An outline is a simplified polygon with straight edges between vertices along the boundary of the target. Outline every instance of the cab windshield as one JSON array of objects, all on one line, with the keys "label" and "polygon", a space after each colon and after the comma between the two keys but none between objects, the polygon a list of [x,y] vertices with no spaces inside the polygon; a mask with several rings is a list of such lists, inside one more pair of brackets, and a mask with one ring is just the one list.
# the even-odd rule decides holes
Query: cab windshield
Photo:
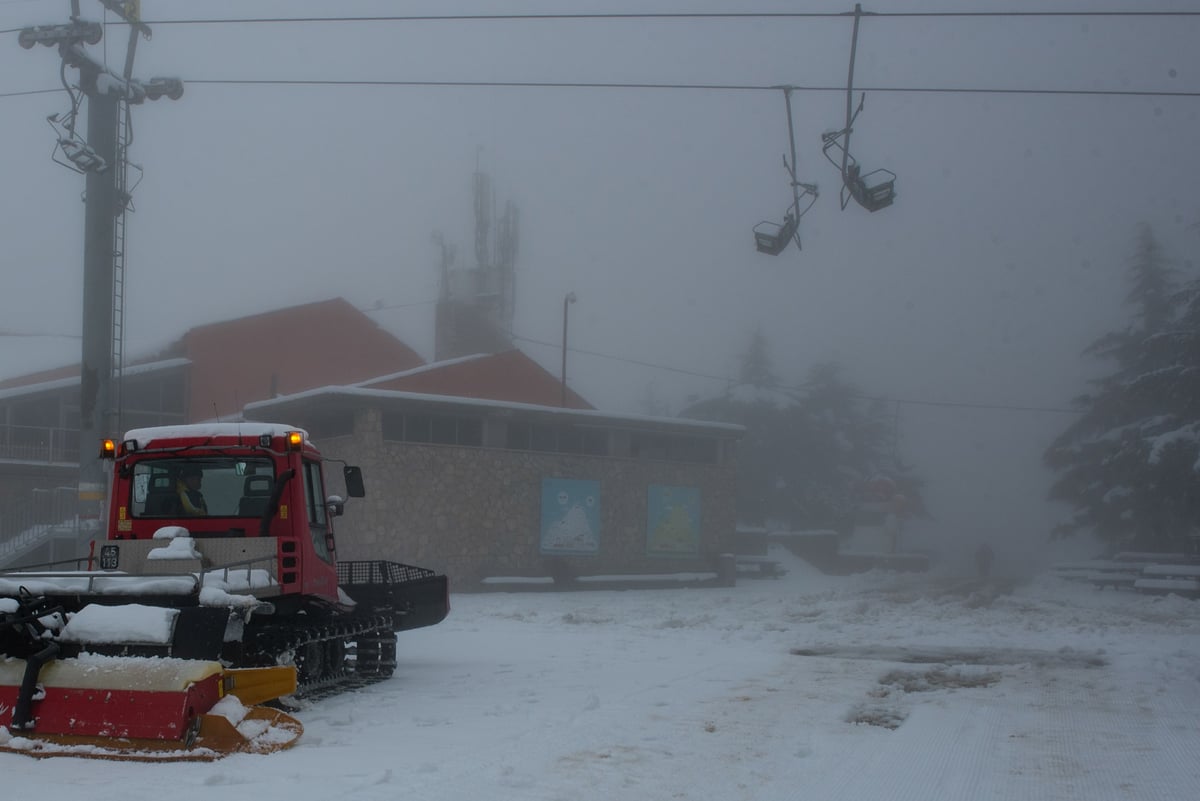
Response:
[{"label": "cab windshield", "polygon": [[267,508],[275,482],[274,470],[271,460],[264,458],[205,457],[184,459],[161,459],[137,462],[133,468],[131,513],[134,518],[228,517],[261,518]]}]

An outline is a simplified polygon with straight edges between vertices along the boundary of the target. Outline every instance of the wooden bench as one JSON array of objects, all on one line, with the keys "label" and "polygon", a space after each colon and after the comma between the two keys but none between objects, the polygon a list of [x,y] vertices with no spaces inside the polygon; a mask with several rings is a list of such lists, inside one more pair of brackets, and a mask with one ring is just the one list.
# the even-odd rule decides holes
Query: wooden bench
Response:
[{"label": "wooden bench", "polygon": [[738,575],[756,578],[777,578],[786,574],[779,561],[762,556],[738,555],[735,562]]},{"label": "wooden bench", "polygon": [[1130,588],[1141,576],[1141,572],[1146,563],[1121,559],[1096,559],[1073,563],[1067,563],[1055,566],[1054,571],[1059,577],[1070,580],[1085,581],[1100,589],[1110,587],[1117,589]]},{"label": "wooden bench", "polygon": [[1190,597],[1200,597],[1200,564],[1195,556],[1189,554],[1122,552],[1109,559],[1096,559],[1056,565],[1054,571],[1059,577],[1070,580],[1087,581],[1097,588],[1134,589],[1142,592],[1162,594],[1174,593]]},{"label": "wooden bench", "polygon": [[1085,577],[1088,582],[1100,589],[1108,588],[1119,589],[1133,588],[1142,575],[1139,571],[1127,569],[1123,571],[1095,571],[1090,573]]},{"label": "wooden bench", "polygon": [[1142,574],[1134,583],[1134,589],[1140,592],[1155,594],[1176,594],[1184,597],[1195,598],[1200,597],[1200,564],[1185,564],[1172,563],[1168,564],[1149,564],[1143,569]]}]

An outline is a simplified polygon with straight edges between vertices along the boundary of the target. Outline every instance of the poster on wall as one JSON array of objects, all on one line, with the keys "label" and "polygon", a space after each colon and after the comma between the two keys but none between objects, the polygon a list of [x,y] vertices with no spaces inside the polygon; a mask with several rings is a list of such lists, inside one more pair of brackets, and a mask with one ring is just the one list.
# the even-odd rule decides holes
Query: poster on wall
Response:
[{"label": "poster on wall", "polygon": [[698,555],[700,539],[700,493],[699,488],[657,485],[649,485],[648,492],[647,552],[651,555],[676,556]]},{"label": "poster on wall", "polygon": [[600,486],[599,481],[543,478],[542,485],[540,552],[547,555],[593,555],[599,552],[600,528]]}]

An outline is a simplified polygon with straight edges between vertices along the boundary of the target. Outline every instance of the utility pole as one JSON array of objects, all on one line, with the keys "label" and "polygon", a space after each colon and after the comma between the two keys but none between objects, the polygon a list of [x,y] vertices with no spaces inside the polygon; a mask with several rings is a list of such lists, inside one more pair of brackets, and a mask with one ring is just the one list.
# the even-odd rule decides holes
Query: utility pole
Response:
[{"label": "utility pole", "polygon": [[81,518],[101,517],[106,488],[103,464],[98,457],[98,443],[105,437],[113,436],[111,414],[113,364],[111,346],[113,311],[113,254],[115,210],[116,136],[119,108],[118,100],[96,89],[101,73],[90,61],[80,63],[80,86],[88,97],[87,140],[90,147],[111,166],[103,171],[89,171],[86,176],[80,405],[80,464],[79,497]]},{"label": "utility pole", "polygon": [[[27,50],[37,44],[56,46],[62,61],[63,86],[71,100],[71,110],[47,118],[59,138],[53,160],[86,176],[80,406],[80,427],[78,500],[80,519],[102,518],[107,485],[104,467],[99,458],[99,441],[120,434],[113,398],[114,372],[119,373],[123,359],[124,307],[125,215],[131,199],[126,183],[128,164],[126,150],[132,138],[129,106],[164,97],[179,99],[184,85],[176,78],[155,78],[143,83],[131,78],[138,34],[150,39],[151,30],[141,22],[140,0],[100,0],[103,6],[131,27],[123,71],[119,76],[89,54],[85,46],[97,44],[103,36],[102,24],[81,20],[79,0],[71,0],[69,24],[29,27],[19,33],[19,44]],[[79,137],[76,124],[84,97],[87,101],[87,137]],[[67,80],[67,68],[78,69],[78,81],[73,87]]]},{"label": "utility pole", "polygon": [[564,296],[563,307],[562,361],[560,378],[561,396],[560,406],[565,408],[567,404],[567,390],[566,373],[567,367],[568,313],[569,305],[575,303],[577,299],[575,293],[571,291]]}]

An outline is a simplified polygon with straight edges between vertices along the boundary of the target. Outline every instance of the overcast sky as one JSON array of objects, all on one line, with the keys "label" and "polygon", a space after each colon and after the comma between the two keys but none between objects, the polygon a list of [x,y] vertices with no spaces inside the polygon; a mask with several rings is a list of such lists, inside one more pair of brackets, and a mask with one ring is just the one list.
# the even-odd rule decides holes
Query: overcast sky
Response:
[{"label": "overcast sky", "polygon": [[[800,179],[819,184],[822,197],[801,223],[802,247],[773,258],[755,253],[750,229],[762,219],[780,219],[791,197],[780,157],[789,143],[780,91],[233,85],[205,81],[264,79],[591,82],[844,86],[850,39],[849,19],[637,20],[154,25],[154,37],[139,43],[135,76],[178,75],[187,84],[184,97],[138,106],[131,159],[145,169],[129,225],[126,353],[153,351],[193,325],[341,294],[359,307],[396,306],[372,316],[430,359],[437,259],[433,231],[457,243],[460,261],[472,253],[471,175],[477,157],[492,176],[499,200],[514,199],[522,212],[515,330],[528,353],[557,373],[564,294],[577,293],[570,320],[571,348],[675,368],[684,374],[576,352],[569,357],[572,384],[603,409],[637,412],[648,387],[675,412],[689,394],[719,392],[721,383],[692,375],[732,376],[754,329],[767,335],[777,372],[797,385],[813,363],[836,359],[866,392],[905,400],[1062,408],[1097,369],[1078,355],[1095,336],[1124,323],[1122,283],[1137,223],[1146,221],[1185,270],[1197,249],[1200,98],[868,92],[851,148],[865,167],[896,171],[898,201],[879,213],[838,206],[838,172],[820,156],[820,133],[843,125],[845,93],[808,90],[792,94]],[[879,87],[1200,91],[1199,18],[867,18],[860,36],[856,86]],[[49,160],[54,140],[45,117],[68,108],[65,94],[2,95],[59,86],[57,53],[44,47],[22,51],[11,32],[0,46],[0,204],[7,291],[0,295],[0,330],[72,335],[80,331],[83,179]],[[1049,519],[1039,453],[1070,417],[1047,412],[991,411],[902,403],[898,414],[903,450],[930,482],[930,501],[945,528],[1007,537],[1015,527],[1042,535]],[[848,11],[853,4],[668,0],[652,3],[505,2],[196,2],[144,0],[145,19],[550,11]],[[0,377],[78,359],[78,339],[0,336]],[[0,30],[66,20],[69,0],[0,0]],[[1042,2],[950,3],[880,0],[867,11],[1045,10]],[[1127,10],[1129,2],[1061,0],[1055,10]],[[126,39],[124,28],[109,28],[107,58],[120,70]],[[1200,3],[1167,0],[1155,10],[1200,10]],[[98,0],[81,0],[86,17],[101,18]]]}]

